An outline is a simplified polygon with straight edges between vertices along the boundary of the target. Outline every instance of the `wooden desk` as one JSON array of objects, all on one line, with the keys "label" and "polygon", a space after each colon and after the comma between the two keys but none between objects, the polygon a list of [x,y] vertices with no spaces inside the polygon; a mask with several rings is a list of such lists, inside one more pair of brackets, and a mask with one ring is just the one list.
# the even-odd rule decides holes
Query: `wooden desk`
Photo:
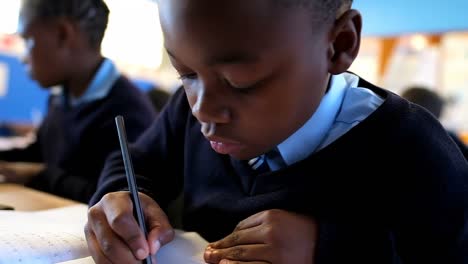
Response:
[{"label": "wooden desk", "polygon": [[0,204],[12,206],[18,211],[35,211],[55,208],[78,204],[78,202],[53,195],[15,184],[0,184]]}]

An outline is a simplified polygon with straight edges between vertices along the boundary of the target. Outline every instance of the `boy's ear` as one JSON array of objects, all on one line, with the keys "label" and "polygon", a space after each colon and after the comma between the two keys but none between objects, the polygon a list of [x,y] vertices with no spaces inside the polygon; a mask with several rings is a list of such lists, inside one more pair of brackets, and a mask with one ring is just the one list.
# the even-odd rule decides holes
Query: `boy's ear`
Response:
[{"label": "boy's ear", "polygon": [[75,44],[76,43],[76,39],[77,34],[76,30],[77,30],[75,23],[73,23],[69,20],[65,18],[58,18],[56,22],[56,24],[58,47],[62,48],[65,47],[70,47],[70,46]]},{"label": "boy's ear", "polygon": [[356,10],[351,9],[347,11],[335,21],[333,28],[330,35],[331,39],[328,55],[329,63],[329,72],[334,75],[343,73],[343,72],[347,71],[357,56],[360,48],[362,23],[362,18],[360,13]]}]

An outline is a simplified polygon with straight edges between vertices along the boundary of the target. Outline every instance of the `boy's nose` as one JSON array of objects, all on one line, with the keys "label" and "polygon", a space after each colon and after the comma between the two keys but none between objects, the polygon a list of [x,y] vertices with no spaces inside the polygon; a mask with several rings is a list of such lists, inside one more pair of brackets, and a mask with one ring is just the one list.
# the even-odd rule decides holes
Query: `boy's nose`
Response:
[{"label": "boy's nose", "polygon": [[192,107],[192,113],[200,122],[211,123],[219,123],[217,124],[228,123],[230,120],[230,112],[228,108],[223,104],[223,100],[218,96],[211,93],[207,93],[204,89],[199,91],[196,97],[195,102]]}]

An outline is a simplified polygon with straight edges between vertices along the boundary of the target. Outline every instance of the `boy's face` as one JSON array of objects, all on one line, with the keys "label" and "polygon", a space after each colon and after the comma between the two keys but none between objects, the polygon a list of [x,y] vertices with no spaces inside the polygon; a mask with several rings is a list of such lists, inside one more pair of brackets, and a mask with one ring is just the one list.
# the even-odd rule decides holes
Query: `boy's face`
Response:
[{"label": "boy's face", "polygon": [[21,24],[25,26],[20,29],[20,33],[24,40],[26,45],[26,51],[23,59],[25,64],[27,65],[27,70],[31,78],[37,81],[42,87],[47,88],[60,84],[63,80],[64,67],[63,60],[61,57],[61,51],[59,45],[59,37],[52,22],[45,23],[37,21],[27,21],[24,17]]},{"label": "boy's face", "polygon": [[195,117],[202,123],[213,123],[217,126],[212,136],[205,133],[214,150],[222,154],[228,154],[238,159],[249,159],[266,152],[284,140],[302,126],[316,110],[327,87],[329,77],[328,68],[329,31],[331,26],[325,25],[318,27],[312,21],[313,11],[299,8],[290,9],[274,5],[272,0],[222,0],[159,0],[160,17],[165,37],[165,45],[170,55],[172,63],[181,76],[190,106]]}]

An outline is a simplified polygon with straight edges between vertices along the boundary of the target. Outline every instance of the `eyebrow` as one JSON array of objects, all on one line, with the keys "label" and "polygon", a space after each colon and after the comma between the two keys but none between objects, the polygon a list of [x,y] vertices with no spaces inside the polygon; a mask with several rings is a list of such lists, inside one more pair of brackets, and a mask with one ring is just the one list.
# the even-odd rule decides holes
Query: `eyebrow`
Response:
[{"label": "eyebrow", "polygon": [[[237,51],[235,52],[231,52],[222,54],[218,54],[207,57],[205,61],[206,64],[211,66],[218,65],[224,65],[243,64],[252,63],[259,60],[259,57],[256,55],[250,54],[246,52]],[[167,53],[173,58],[177,60],[178,60],[176,56],[170,50],[166,49]]]}]

